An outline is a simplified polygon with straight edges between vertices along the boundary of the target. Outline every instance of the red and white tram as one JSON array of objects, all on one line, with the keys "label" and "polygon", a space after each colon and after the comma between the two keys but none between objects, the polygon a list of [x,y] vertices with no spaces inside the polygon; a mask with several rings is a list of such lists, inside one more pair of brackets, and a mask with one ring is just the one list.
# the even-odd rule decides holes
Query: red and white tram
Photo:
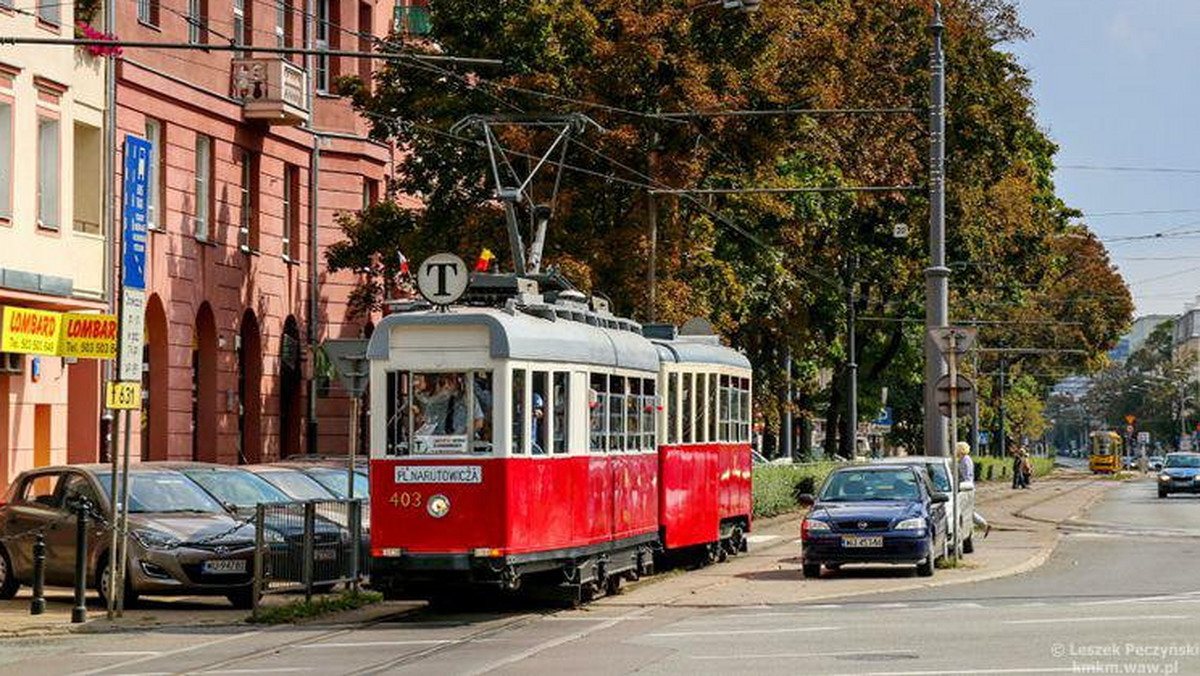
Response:
[{"label": "red and white tram", "polygon": [[458,584],[488,584],[514,590],[528,583],[550,584],[587,597],[595,589],[652,571],[655,552],[694,548],[713,557],[742,550],[751,525],[750,364],[742,354],[719,345],[714,336],[678,337],[672,327],[645,327],[610,314],[604,301],[567,291],[515,295],[502,303],[396,312],[381,320],[369,343],[371,398],[372,585],[391,597],[427,597]]}]

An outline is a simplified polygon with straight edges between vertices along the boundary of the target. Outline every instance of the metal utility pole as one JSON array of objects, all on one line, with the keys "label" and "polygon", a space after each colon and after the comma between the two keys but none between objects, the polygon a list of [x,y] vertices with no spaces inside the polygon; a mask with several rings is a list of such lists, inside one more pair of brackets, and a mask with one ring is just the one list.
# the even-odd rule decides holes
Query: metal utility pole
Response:
[{"label": "metal utility pole", "polygon": [[1006,440],[1004,397],[1006,361],[1001,358],[999,368],[998,399],[998,441],[999,457],[1004,458],[1008,455]]},{"label": "metal utility pole", "polygon": [[782,447],[783,456],[790,459],[794,459],[793,435],[793,416],[792,412],[793,390],[793,368],[791,347],[788,347],[785,358],[786,393],[785,404],[782,417],[782,427],[780,436]]},{"label": "metal utility pole", "polygon": [[[945,60],[942,41],[944,29],[940,2],[935,2],[933,16],[929,28],[932,44],[930,58],[931,77],[929,130],[930,136],[929,180],[930,192],[930,231],[929,236],[930,264],[926,271],[926,334],[929,329],[948,326],[948,279],[951,271],[945,264],[945,150],[944,146],[945,124]],[[938,409],[935,388],[937,381],[944,373],[943,361],[937,345],[926,336],[925,351],[925,388],[924,392],[925,412],[925,455],[937,457],[946,453],[947,426]]]},{"label": "metal utility pole", "polygon": [[958,502],[961,466],[955,452],[958,439],[958,400],[957,333],[951,331],[948,337],[950,349],[947,354],[949,366],[949,380],[951,387],[949,394],[949,421],[950,431],[948,455],[951,459],[952,465],[951,518],[954,525],[954,541],[950,549],[950,560],[952,565],[957,565],[962,539],[960,529],[962,525]]},{"label": "metal utility pole", "polygon": [[849,260],[848,275],[848,281],[846,289],[848,313],[847,320],[847,348],[848,352],[847,373],[847,410],[846,433],[849,440],[850,458],[853,459],[857,451],[858,385],[856,354],[856,334],[855,279],[857,268],[857,254]]}]

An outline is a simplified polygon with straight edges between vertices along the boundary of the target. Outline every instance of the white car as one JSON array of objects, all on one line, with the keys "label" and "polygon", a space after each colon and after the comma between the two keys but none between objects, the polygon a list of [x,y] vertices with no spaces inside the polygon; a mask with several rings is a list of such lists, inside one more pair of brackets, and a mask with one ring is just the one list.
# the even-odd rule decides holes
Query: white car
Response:
[{"label": "white car", "polygon": [[[947,528],[950,535],[946,540],[948,548],[960,542],[964,553],[972,553],[974,549],[973,541],[975,502],[974,482],[962,481],[959,486],[959,492],[957,514],[960,528]],[[880,459],[878,463],[892,465],[914,465],[924,467],[935,489],[948,495],[952,493],[951,480],[951,459],[947,457],[911,456],[907,457]],[[951,511],[948,504],[946,512],[947,521],[951,520]]]}]

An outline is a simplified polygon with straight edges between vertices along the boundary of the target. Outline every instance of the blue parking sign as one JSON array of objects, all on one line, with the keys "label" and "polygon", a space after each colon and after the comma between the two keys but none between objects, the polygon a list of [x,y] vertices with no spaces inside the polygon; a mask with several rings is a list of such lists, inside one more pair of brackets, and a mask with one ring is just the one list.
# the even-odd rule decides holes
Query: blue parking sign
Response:
[{"label": "blue parking sign", "polygon": [[123,226],[122,285],[126,288],[145,290],[145,266],[147,243],[147,209],[149,174],[151,170],[152,145],[150,141],[127,133],[124,146],[123,199]]}]

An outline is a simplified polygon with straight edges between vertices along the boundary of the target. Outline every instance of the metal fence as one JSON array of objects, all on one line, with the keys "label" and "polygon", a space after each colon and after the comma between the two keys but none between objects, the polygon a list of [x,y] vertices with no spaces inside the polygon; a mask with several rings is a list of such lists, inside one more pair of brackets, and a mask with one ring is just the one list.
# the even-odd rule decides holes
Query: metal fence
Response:
[{"label": "metal fence", "polygon": [[314,592],[324,592],[342,583],[357,587],[363,565],[362,502],[358,500],[312,500],[300,502],[258,504],[255,513],[254,610],[257,614],[259,595],[268,593],[303,592],[308,600]]}]

